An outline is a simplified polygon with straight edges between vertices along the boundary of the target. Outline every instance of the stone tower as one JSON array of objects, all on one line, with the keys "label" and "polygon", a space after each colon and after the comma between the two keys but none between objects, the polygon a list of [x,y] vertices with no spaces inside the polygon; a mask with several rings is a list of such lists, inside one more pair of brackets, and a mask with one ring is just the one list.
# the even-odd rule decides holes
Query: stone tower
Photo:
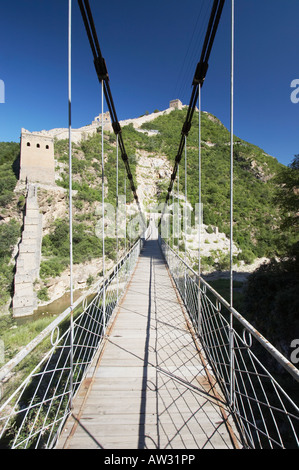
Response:
[{"label": "stone tower", "polygon": [[54,149],[54,141],[52,137],[31,133],[22,128],[21,135],[20,169],[20,180],[35,183],[55,184],[55,172]]},{"label": "stone tower", "polygon": [[175,99],[175,100],[170,101],[169,106],[170,108],[175,109],[179,109],[179,110],[183,109],[183,107],[182,103],[179,99]]}]

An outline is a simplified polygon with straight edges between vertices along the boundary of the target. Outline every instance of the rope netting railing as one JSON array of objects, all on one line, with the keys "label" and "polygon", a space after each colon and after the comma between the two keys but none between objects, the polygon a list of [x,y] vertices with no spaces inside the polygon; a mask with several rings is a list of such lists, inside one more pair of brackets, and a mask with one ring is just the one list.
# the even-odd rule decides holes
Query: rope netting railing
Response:
[{"label": "rope netting railing", "polygon": [[[80,298],[73,305],[73,322],[70,321],[71,309],[69,308],[56,320],[52,323],[40,337],[34,340],[32,348],[28,345],[24,352],[19,354],[20,360],[15,359],[0,370],[1,392],[2,396],[0,410],[0,448],[21,449],[44,448],[53,448],[61,430],[67,418],[71,412],[72,401],[86,375],[87,371],[95,356],[100,349],[110,319],[125,289],[134,269],[142,247],[143,242],[140,238],[114,268],[110,275],[94,289],[89,291],[88,295]],[[27,375],[28,368],[32,371]]]},{"label": "rope netting railing", "polygon": [[[244,440],[244,447],[251,448],[299,448],[299,409],[290,393],[279,383],[291,385],[293,391],[298,387],[299,377],[299,370],[285,358],[244,318],[180,257],[164,240],[160,239],[162,249],[171,274],[195,329],[197,333],[216,378],[231,409]],[[234,325],[232,330],[230,318],[231,314],[234,319]]]}]

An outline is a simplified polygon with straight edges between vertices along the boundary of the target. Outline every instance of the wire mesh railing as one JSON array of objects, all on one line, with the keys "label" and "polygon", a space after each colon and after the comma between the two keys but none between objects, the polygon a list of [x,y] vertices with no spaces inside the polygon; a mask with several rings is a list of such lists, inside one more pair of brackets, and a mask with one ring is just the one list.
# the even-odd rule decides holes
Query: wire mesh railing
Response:
[{"label": "wire mesh railing", "polygon": [[[2,387],[2,404],[0,408],[0,448],[20,449],[43,448],[53,448],[61,430],[71,410],[70,404],[87,372],[88,368],[99,349],[112,313],[125,290],[138,259],[143,241],[139,239],[120,262],[115,267],[109,277],[103,282],[87,297],[79,299],[74,306],[74,321],[71,329],[70,316],[69,311],[61,315],[62,319],[60,323],[56,321],[47,329],[47,333],[38,344],[27,353],[23,355],[21,360],[10,368],[6,366],[0,375]],[[9,382],[18,380],[21,385],[15,385],[15,392],[6,391],[13,387]],[[23,380],[22,376],[28,370],[28,363],[32,370]]]},{"label": "wire mesh railing", "polygon": [[[183,260],[164,240],[160,239],[161,247],[170,271],[190,318],[204,348],[207,357],[238,426],[244,442],[244,447],[257,449],[295,448],[299,448],[299,409],[295,401],[298,397],[299,370],[283,356],[243,317],[205,281],[192,269]],[[231,325],[231,314],[233,318],[233,329]]]}]

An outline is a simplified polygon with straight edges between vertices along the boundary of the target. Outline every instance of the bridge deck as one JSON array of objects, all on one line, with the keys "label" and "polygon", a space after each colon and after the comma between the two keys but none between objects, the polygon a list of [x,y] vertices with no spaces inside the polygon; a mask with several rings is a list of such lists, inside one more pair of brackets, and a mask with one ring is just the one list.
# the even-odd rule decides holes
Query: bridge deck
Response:
[{"label": "bridge deck", "polygon": [[189,322],[167,269],[157,241],[153,240],[146,242],[127,291],[114,316],[112,324],[107,333],[107,340],[89,375],[83,383],[74,404],[74,409],[61,435],[57,448],[74,449],[98,448],[113,449],[160,449],[233,448],[238,447],[237,436],[232,422],[205,364],[204,357],[199,345],[195,342]]}]

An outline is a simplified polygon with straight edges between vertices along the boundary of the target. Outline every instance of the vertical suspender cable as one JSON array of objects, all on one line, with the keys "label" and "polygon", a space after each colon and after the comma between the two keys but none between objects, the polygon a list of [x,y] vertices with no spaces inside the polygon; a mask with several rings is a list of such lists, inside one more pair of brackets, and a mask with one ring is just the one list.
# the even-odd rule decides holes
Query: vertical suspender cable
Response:
[{"label": "vertical suspender cable", "polygon": [[[180,228],[180,214],[179,195],[179,168],[178,166],[177,175],[177,235],[177,253],[179,256],[179,246]],[[179,277],[179,264],[177,261],[177,277]]]},{"label": "vertical suspender cable", "polygon": [[180,217],[180,212],[179,195],[179,179],[180,181],[179,172],[179,168],[178,166],[177,177],[177,231],[178,229],[177,238],[177,250],[179,255],[179,246],[180,228],[180,222],[181,224]]},{"label": "vertical suspender cable", "polygon": [[[231,7],[231,92],[230,115],[231,113],[230,122],[230,171],[230,306],[233,307],[233,152],[234,148],[233,143],[234,119],[234,0],[232,0]],[[234,344],[233,321],[233,316],[231,312],[230,317],[230,375],[230,391],[231,405],[233,405],[234,399]]]},{"label": "vertical suspender cable", "polygon": [[174,196],[174,192],[172,192],[172,247],[174,250],[174,243],[175,227],[175,209]]},{"label": "vertical suspender cable", "polygon": [[198,326],[197,324],[198,330],[198,334],[201,335],[201,285],[200,281],[201,271],[201,232],[202,218],[201,195],[201,177],[202,179],[201,170],[201,87],[199,87],[198,92],[198,97],[199,119],[199,126],[198,135],[199,143],[198,168],[199,166],[198,173],[199,180],[198,189],[199,194],[198,199],[198,320],[197,318]]},{"label": "vertical suspender cable", "polygon": [[185,277],[184,281],[185,295],[185,305],[187,302],[187,274],[186,270],[187,256],[187,245],[186,247],[187,239],[187,137],[185,134],[185,197],[184,224],[184,246],[185,250],[184,254],[185,268]]},{"label": "vertical suspender cable", "polygon": [[234,145],[233,141],[234,123],[234,0],[232,0],[232,15],[231,38],[231,87],[230,120],[230,302],[231,308],[233,305],[233,247],[233,155]]},{"label": "vertical suspender cable", "polygon": [[186,255],[187,257],[186,249],[186,245],[187,227],[188,224],[187,219],[188,219],[187,212],[187,138],[185,135],[185,208],[184,221],[185,243],[185,263],[186,261]]},{"label": "vertical suspender cable", "polygon": [[68,15],[68,108],[69,130],[69,241],[70,263],[70,307],[71,311],[70,322],[70,408],[72,408],[73,392],[73,383],[74,361],[74,334],[73,311],[73,244],[72,215],[72,147],[71,130],[72,126],[71,101],[72,101],[71,94],[71,41],[72,33],[71,35],[72,21],[72,0],[69,0]]},{"label": "vertical suspender cable", "polygon": [[125,200],[124,198],[125,206],[125,254],[127,250],[127,216],[126,199],[126,173],[125,171],[124,178],[124,188]]},{"label": "vertical suspender cable", "polygon": [[116,246],[116,255],[117,275],[117,302],[118,304],[119,288],[119,269],[118,264],[119,256],[118,250],[119,252],[118,225],[118,218],[119,204],[118,183],[118,135],[117,133],[116,140],[116,190]]},{"label": "vertical suspender cable", "polygon": [[101,138],[102,170],[102,259],[103,281],[103,302],[102,306],[103,314],[103,335],[106,331],[106,296],[105,273],[105,214],[104,199],[105,195],[104,192],[105,188],[104,181],[104,82],[102,79],[102,98],[101,102],[102,110],[101,108],[102,116],[102,134]]}]

